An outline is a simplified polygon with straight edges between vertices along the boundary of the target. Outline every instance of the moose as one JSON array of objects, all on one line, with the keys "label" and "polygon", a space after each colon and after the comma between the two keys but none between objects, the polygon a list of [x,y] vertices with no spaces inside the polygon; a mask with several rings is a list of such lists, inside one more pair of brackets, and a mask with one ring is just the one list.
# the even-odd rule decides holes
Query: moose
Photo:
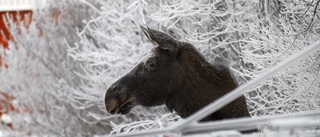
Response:
[{"label": "moose", "polygon": [[[211,65],[204,57],[192,44],[176,40],[172,37],[165,33],[157,30],[140,26],[143,33],[144,33],[154,46],[151,52],[127,73],[110,86],[105,95],[105,104],[107,112],[111,114],[128,114],[134,106],[139,105],[148,107],[165,104],[170,111],[175,111],[183,118],[187,117],[239,86],[230,71],[229,68],[221,64]],[[245,97],[243,96],[200,121],[218,120],[230,118],[246,117],[250,117],[247,108]]]}]

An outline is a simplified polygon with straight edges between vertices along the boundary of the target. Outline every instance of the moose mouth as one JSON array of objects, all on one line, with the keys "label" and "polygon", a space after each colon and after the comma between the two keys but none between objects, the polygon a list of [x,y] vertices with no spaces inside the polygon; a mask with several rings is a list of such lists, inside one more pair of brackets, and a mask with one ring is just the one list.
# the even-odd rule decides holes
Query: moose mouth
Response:
[{"label": "moose mouth", "polygon": [[117,113],[120,114],[124,115],[129,113],[134,106],[132,102],[128,102],[122,105]]}]

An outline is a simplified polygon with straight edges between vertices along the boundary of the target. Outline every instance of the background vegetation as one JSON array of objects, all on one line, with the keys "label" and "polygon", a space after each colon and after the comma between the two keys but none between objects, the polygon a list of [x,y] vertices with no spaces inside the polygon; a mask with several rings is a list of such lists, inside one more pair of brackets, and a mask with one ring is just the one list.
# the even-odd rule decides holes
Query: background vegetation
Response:
[{"label": "background vegetation", "polygon": [[[106,113],[104,105],[104,97],[106,90],[116,79],[127,71],[147,54],[152,47],[140,30],[139,25],[147,26],[151,28],[161,30],[182,41],[188,41],[201,51],[211,63],[222,63],[230,66],[239,83],[242,84],[261,75],[280,62],[288,58],[314,42],[320,39],[319,0],[294,1],[288,0],[195,0],[164,0],[160,1],[144,0],[89,0],[69,1],[48,1],[50,6],[43,9],[34,10],[28,26],[13,22],[11,17],[7,16],[7,25],[14,39],[9,42],[9,49],[0,48],[3,61],[10,67],[0,69],[0,90],[16,99],[15,107],[21,110],[20,113],[12,112],[13,130],[3,125],[2,130],[18,131],[23,135],[87,136],[113,134],[147,129],[169,127],[181,118],[174,113],[168,112],[164,106],[149,108],[137,107],[127,116],[111,115]],[[255,117],[269,115],[291,113],[305,111],[320,110],[320,55],[318,51],[316,54],[310,55],[302,61],[271,78],[245,94],[251,115]]]}]

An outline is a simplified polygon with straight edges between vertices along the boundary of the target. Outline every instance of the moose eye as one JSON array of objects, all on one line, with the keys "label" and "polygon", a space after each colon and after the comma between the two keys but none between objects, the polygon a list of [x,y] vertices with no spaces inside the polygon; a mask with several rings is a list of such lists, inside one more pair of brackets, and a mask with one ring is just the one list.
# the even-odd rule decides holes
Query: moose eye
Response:
[{"label": "moose eye", "polygon": [[166,41],[170,44],[174,43],[173,42],[173,41],[169,39],[169,40]]},{"label": "moose eye", "polygon": [[154,59],[150,59],[145,62],[145,67],[149,70],[154,70],[156,67],[156,61]]}]

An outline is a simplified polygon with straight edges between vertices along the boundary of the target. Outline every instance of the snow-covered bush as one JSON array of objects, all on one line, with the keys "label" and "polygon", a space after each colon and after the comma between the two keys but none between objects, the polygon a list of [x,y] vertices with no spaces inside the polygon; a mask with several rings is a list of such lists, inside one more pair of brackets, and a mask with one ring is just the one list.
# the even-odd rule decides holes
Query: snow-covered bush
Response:
[{"label": "snow-covered bush", "polygon": [[[5,50],[4,60],[10,68],[1,70],[1,79],[0,85],[1,91],[7,92],[18,100],[22,110],[27,110],[17,114],[12,114],[14,131],[19,131],[25,134],[52,134],[73,136],[98,134],[99,133],[104,134],[109,132],[111,128],[110,124],[98,123],[102,120],[89,121],[97,115],[104,115],[103,101],[101,97],[96,95],[100,90],[96,90],[92,93],[87,93],[80,87],[87,82],[81,79],[75,72],[83,72],[81,68],[81,64],[76,62],[71,58],[67,56],[67,44],[72,45],[80,39],[77,34],[76,28],[81,29],[84,27],[82,20],[89,19],[98,14],[85,4],[66,1],[60,1],[57,3],[52,1],[49,8],[34,10],[32,15],[28,16],[32,21],[27,25],[22,22],[15,23],[12,17],[6,16],[8,26],[10,26],[9,30],[12,35],[14,40],[9,43],[9,50]],[[86,93],[88,100],[79,99],[76,97]]]},{"label": "snow-covered bush", "polygon": [[[13,114],[15,129],[27,134],[47,134],[71,136],[89,136],[102,134],[128,132],[153,128],[161,128],[170,126],[180,119],[177,115],[168,112],[164,106],[149,108],[137,107],[129,114],[125,116],[114,116],[106,113],[104,105],[104,96],[107,89],[114,81],[142,59],[150,50],[152,46],[141,32],[139,25],[146,26],[164,31],[182,41],[188,41],[198,48],[211,63],[222,63],[230,66],[240,84],[246,83],[247,81],[260,76],[274,66],[320,38],[320,28],[318,15],[319,9],[319,1],[258,0],[253,1],[241,0],[199,0],[195,1],[187,0],[165,0],[161,1],[141,0],[134,1],[122,0],[112,1],[108,0],[66,1],[51,1],[51,6],[44,9],[34,11],[31,24],[26,27],[16,24],[9,19],[10,31],[14,38],[9,44],[10,50],[1,49],[1,53],[7,54],[2,58],[9,64],[9,69],[0,69],[0,90],[9,93],[17,99],[22,105],[21,109],[27,109],[27,113]],[[252,116],[260,116],[320,109],[320,75],[320,60],[318,52],[275,76],[250,91],[246,95],[249,109]]]}]

